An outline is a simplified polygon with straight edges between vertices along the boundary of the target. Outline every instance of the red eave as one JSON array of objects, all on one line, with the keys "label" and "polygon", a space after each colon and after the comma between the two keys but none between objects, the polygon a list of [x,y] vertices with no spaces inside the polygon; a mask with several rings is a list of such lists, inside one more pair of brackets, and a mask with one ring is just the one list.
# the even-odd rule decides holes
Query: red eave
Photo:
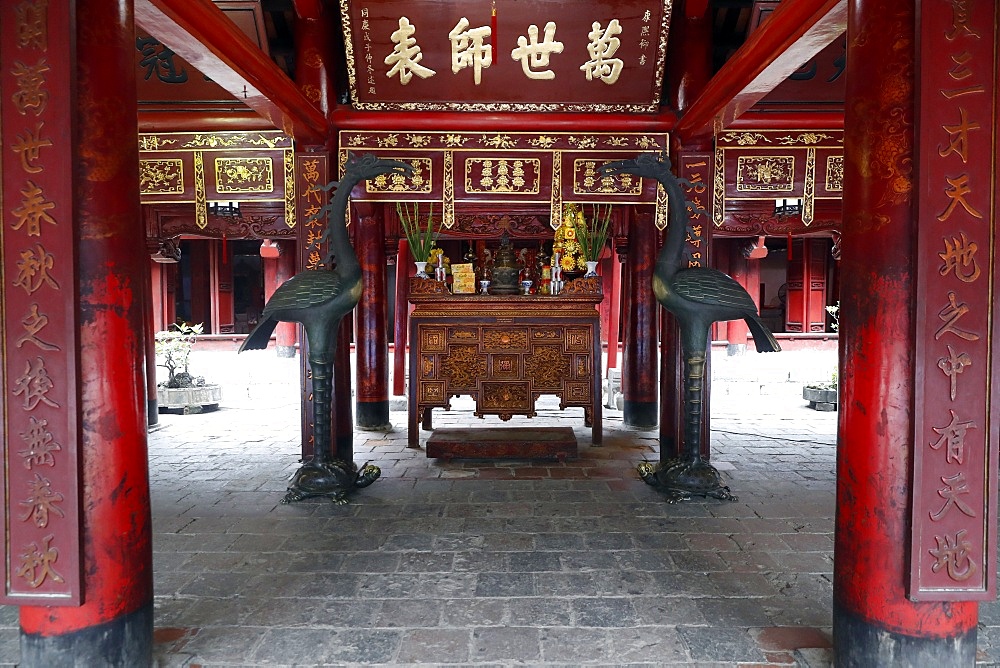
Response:
[{"label": "red eave", "polygon": [[135,0],[135,20],[137,24],[270,123],[275,128],[289,134],[300,144],[324,144],[328,135],[328,124],[322,112],[304,95],[293,81],[251,41],[209,0]]},{"label": "red eave", "polygon": [[705,135],[710,135],[730,126],[737,118],[845,31],[847,20],[847,0],[791,0],[781,3],[763,25],[751,35],[743,45],[709,82],[702,93],[678,122],[674,132],[682,142]]}]

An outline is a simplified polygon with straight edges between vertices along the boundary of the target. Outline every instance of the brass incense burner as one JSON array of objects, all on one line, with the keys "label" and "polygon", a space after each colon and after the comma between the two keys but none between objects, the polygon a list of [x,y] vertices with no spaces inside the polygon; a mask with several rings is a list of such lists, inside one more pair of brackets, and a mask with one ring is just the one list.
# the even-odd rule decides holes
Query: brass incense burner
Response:
[{"label": "brass incense burner", "polygon": [[500,246],[495,255],[492,277],[489,289],[490,294],[501,295],[515,295],[520,293],[519,278],[520,270],[514,248],[506,231],[502,237]]}]

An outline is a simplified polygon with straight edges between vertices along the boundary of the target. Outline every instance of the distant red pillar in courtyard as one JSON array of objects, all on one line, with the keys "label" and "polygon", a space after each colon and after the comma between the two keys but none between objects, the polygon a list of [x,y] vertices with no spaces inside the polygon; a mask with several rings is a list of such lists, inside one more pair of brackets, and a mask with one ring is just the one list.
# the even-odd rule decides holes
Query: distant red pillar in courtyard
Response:
[{"label": "distant red pillar in courtyard", "polygon": [[658,417],[658,376],[657,355],[659,306],[652,292],[652,276],[656,257],[656,232],[650,211],[639,211],[632,218],[628,242],[627,268],[629,273],[628,290],[628,301],[629,315],[626,326],[622,376],[623,404],[623,420],[627,426],[641,428],[656,427]]},{"label": "distant red pillar in courtyard", "polygon": [[913,270],[915,253],[916,205],[922,194],[912,180],[914,166],[915,2],[894,0],[873,4],[850,1],[847,34],[847,60],[866,74],[848,77],[846,93],[843,222],[841,269],[840,353],[841,385],[838,446],[833,618],[835,657],[837,666],[913,665],[918,666],[973,666],[976,653],[977,604],[973,602],[912,602],[907,595],[910,567],[910,518],[914,437],[914,318],[916,298]]},{"label": "distant red pillar in courtyard", "polygon": [[[289,248],[289,242],[265,240],[262,244],[260,252],[262,258],[264,285],[264,299],[266,304],[277,288],[294,275],[295,271],[295,253]],[[296,352],[295,346],[298,323],[281,321],[275,326],[276,346],[277,357],[289,358],[294,357]]]},{"label": "distant red pillar in courtyard", "polygon": [[385,235],[380,206],[367,203],[355,203],[354,207],[356,211],[354,240],[355,248],[362,270],[362,297],[356,309],[356,424],[359,429],[380,431],[389,429],[388,380],[387,268],[385,249]]},{"label": "distant red pillar in courtyard", "polygon": [[[143,666],[152,664],[153,598],[150,502],[147,464],[144,299],[148,258],[139,204],[139,172],[132,1],[99,0],[76,12],[75,89],[49,90],[49,104],[74,104],[77,110],[77,157],[72,174],[78,242],[79,370],[79,413],[83,567],[82,606],[23,606],[20,611],[22,666],[89,665]],[[68,11],[58,3],[50,3],[48,12]],[[64,39],[68,36],[50,35],[49,40]],[[67,66],[53,61],[49,67]]]},{"label": "distant red pillar in courtyard", "polygon": [[392,393],[397,396],[405,396],[405,368],[408,333],[408,315],[409,311],[408,294],[410,272],[415,269],[414,263],[411,257],[407,240],[403,238],[398,241],[396,264],[394,330],[393,382]]}]

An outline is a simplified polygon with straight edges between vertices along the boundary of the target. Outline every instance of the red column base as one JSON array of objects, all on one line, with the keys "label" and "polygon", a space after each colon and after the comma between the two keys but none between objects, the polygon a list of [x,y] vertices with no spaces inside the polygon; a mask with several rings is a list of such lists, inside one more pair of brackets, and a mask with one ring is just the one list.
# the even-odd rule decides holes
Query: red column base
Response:
[{"label": "red column base", "polygon": [[153,602],[151,601],[140,609],[107,622],[61,635],[45,635],[20,632],[21,666],[153,666]]},{"label": "red column base", "polygon": [[891,631],[870,620],[863,619],[845,608],[835,600],[833,609],[834,665],[843,668],[867,668],[873,666],[974,666],[976,661],[977,639],[977,629],[974,624],[964,634],[948,637],[914,637]]}]

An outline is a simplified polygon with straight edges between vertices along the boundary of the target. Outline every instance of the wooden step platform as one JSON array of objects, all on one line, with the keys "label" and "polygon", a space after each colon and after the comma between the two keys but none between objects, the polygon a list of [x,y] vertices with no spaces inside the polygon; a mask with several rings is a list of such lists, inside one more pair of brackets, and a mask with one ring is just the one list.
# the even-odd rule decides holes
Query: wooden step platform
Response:
[{"label": "wooden step platform", "polygon": [[512,427],[508,428],[467,428],[435,429],[426,442],[426,454],[428,458],[522,459],[556,458],[560,460],[577,457],[577,440],[571,427]]}]

